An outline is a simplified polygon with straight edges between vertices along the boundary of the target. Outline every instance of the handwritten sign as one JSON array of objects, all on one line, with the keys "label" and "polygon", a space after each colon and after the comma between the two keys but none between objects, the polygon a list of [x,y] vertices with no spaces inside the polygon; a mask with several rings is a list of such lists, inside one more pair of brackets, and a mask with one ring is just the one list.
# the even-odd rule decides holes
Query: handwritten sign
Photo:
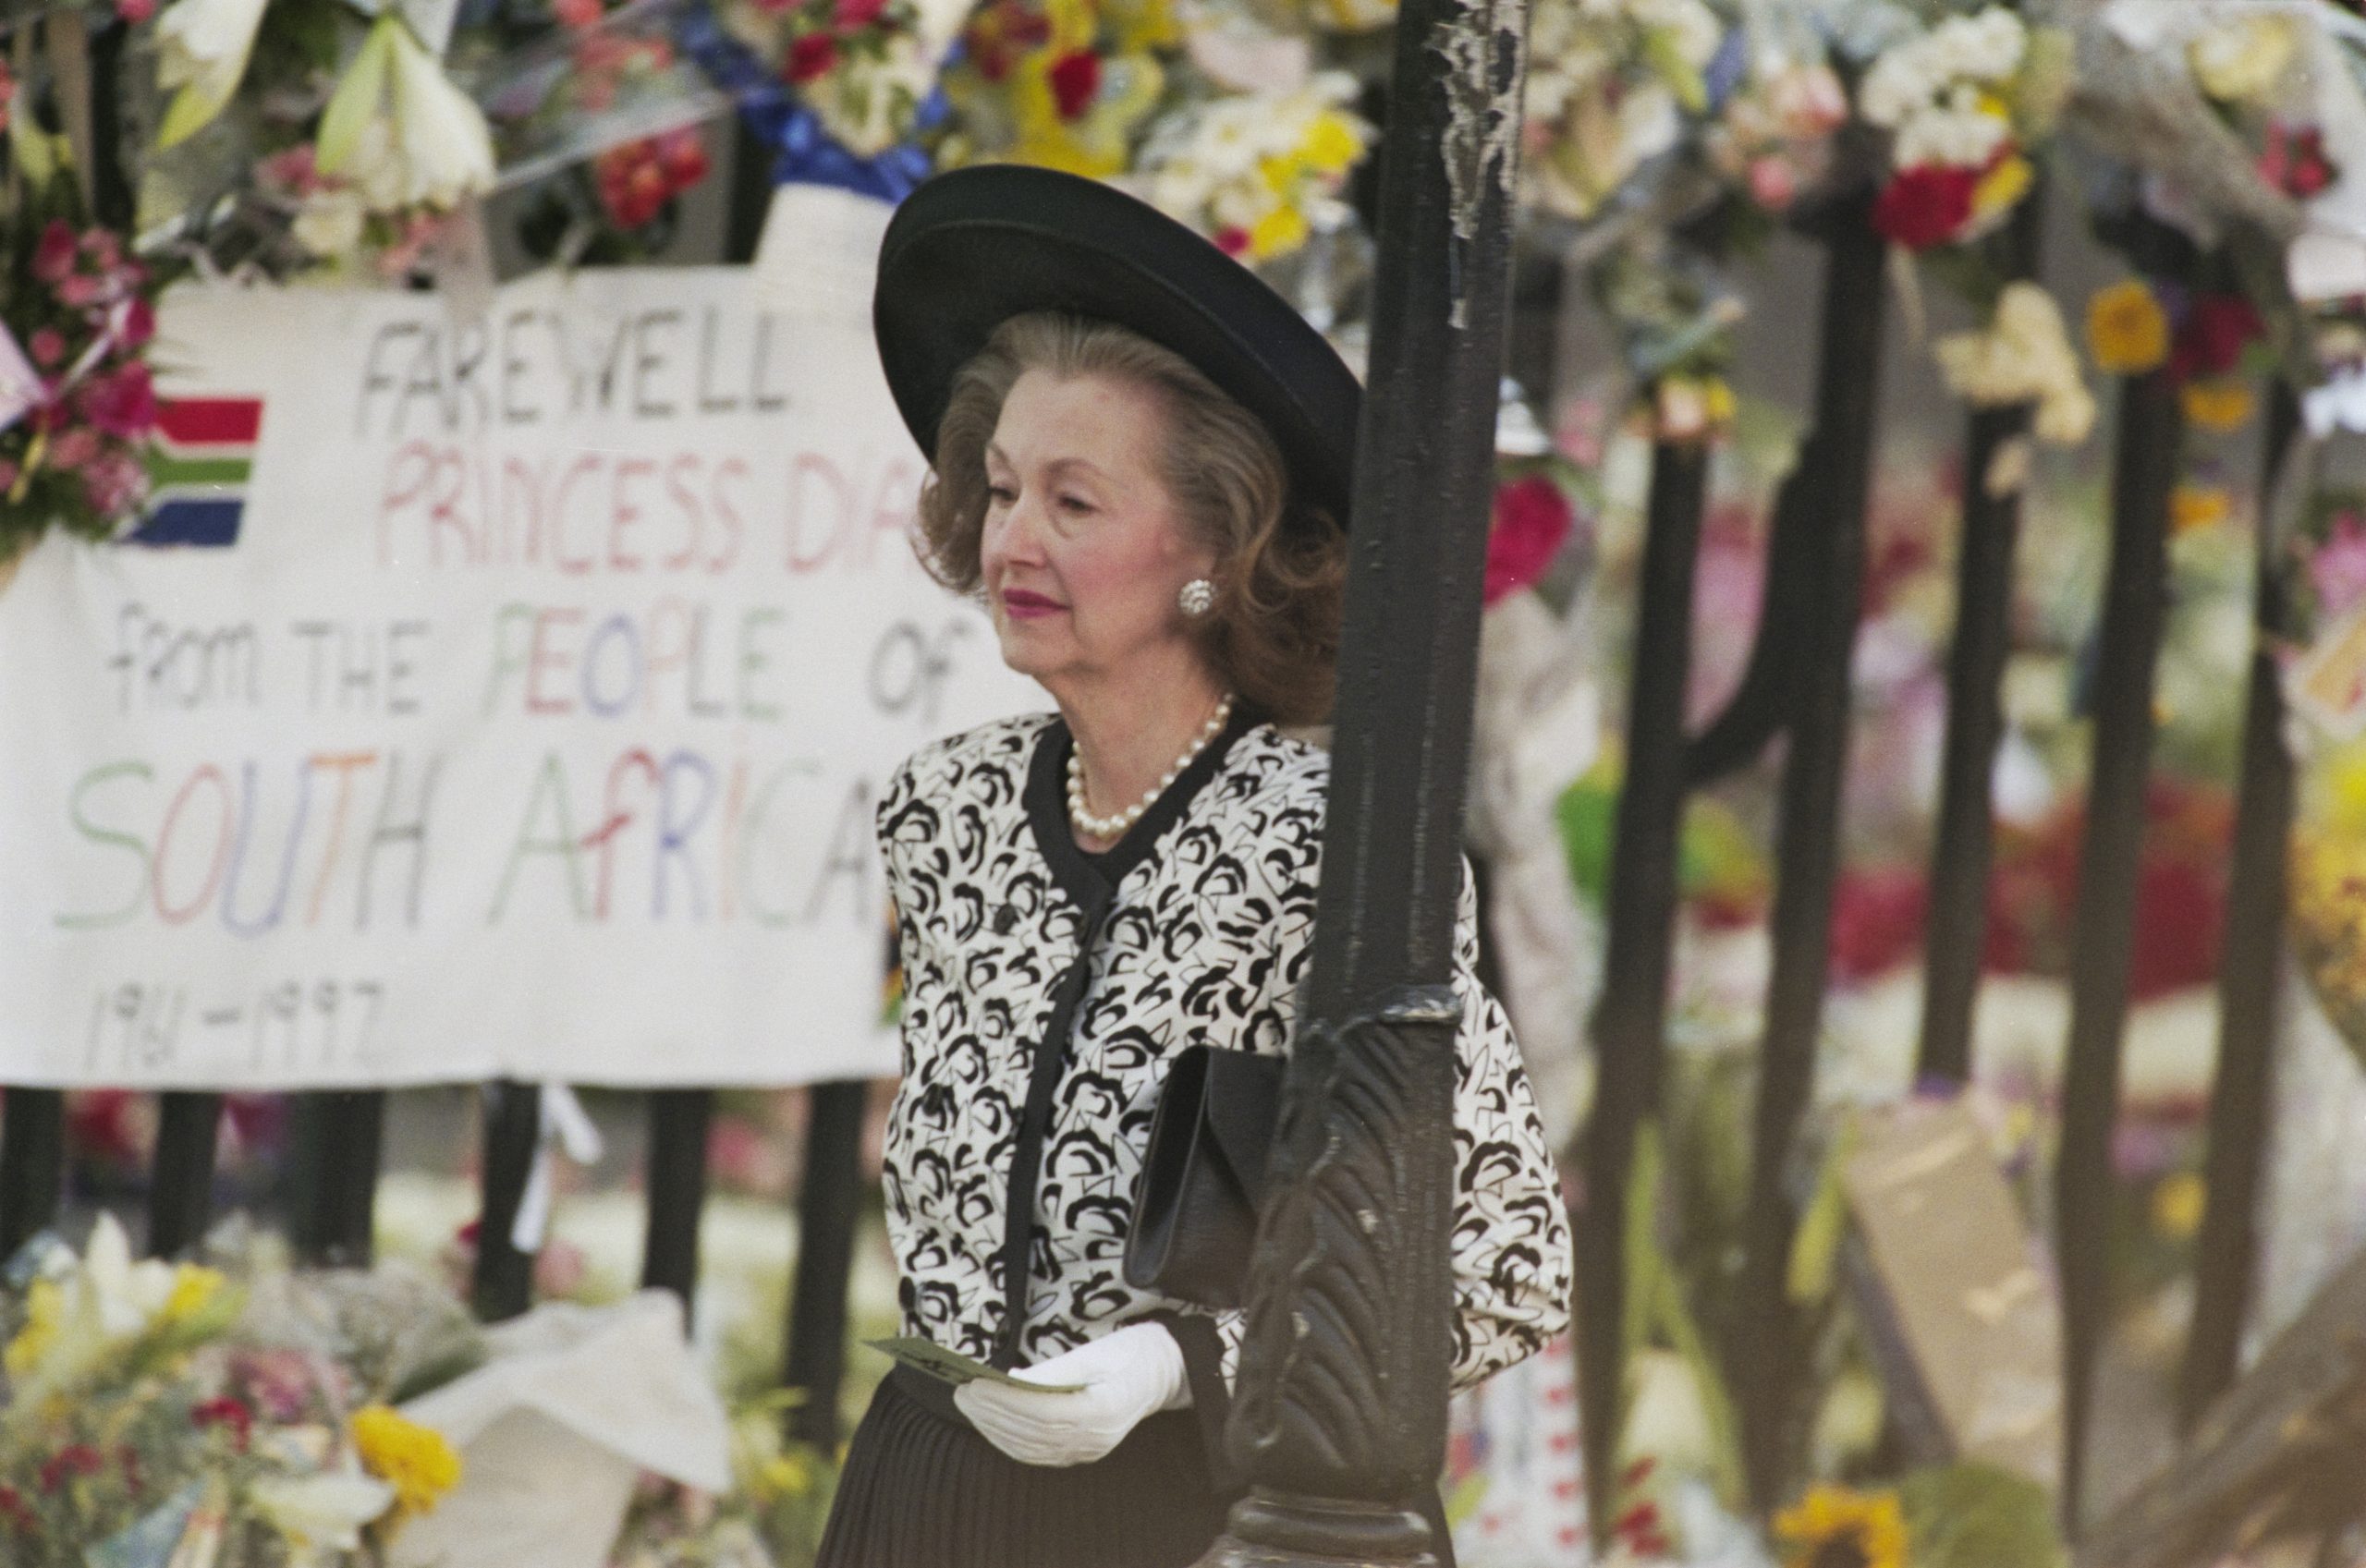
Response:
[{"label": "handwritten sign", "polygon": [[894,415],[861,314],[764,315],[738,269],[541,275],[504,288],[481,320],[457,321],[434,296],[190,289],[167,298],[159,352],[170,373],[158,504],[133,543],[99,548],[52,538],[0,597],[0,1083],[211,1087],[385,1084],[510,1076],[617,1085],[782,1083],[895,1070],[878,1018],[888,930],[872,817],[886,772],[920,744],[1042,698],[1003,667],[984,617],[928,580],[908,535],[923,465]]}]

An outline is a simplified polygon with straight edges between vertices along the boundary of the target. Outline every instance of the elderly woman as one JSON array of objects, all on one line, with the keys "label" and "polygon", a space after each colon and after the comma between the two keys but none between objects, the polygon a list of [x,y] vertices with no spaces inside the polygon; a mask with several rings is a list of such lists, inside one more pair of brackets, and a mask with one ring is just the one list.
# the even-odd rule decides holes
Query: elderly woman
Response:
[{"label": "elderly woman", "polygon": [[[902,1366],[890,1375],[852,1440],[820,1561],[835,1568],[1140,1568],[1193,1562],[1220,1531],[1234,1495],[1221,1441],[1242,1319],[1131,1286],[1123,1265],[1149,1131],[1170,1061],[1192,1044],[1274,1055],[1287,1051],[1311,932],[1327,757],[1275,726],[1320,721],[1330,703],[1348,541],[1343,526],[1359,389],[1326,343],[1259,280],[1193,234],[1108,187],[1037,169],[964,170],[925,185],[898,211],[883,245],[874,316],[890,388],[933,467],[920,506],[924,560],[949,590],[983,598],[1007,662],[1045,687],[1057,711],[993,723],[924,748],[896,774],[878,813],[907,970],[901,1083],[889,1120],[884,1181],[906,1331],[1017,1373],[1018,1385],[974,1380],[954,1391]],[[1460,916],[1455,1382],[1465,1387],[1531,1353],[1566,1326],[1571,1246],[1557,1180],[1506,1017],[1473,977],[1476,927],[1467,886]],[[1434,1495],[1405,1501],[1431,1515],[1442,1562],[1449,1552]]]}]

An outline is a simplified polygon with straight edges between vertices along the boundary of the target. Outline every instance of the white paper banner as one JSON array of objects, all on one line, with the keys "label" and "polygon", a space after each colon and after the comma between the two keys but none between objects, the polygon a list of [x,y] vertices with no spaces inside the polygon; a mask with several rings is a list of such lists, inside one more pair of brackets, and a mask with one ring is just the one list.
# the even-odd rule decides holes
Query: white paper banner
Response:
[{"label": "white paper banner", "polygon": [[167,299],[160,342],[173,468],[145,547],[45,541],[0,602],[0,1083],[216,1087],[385,1084],[507,1076],[602,1085],[789,1083],[895,1069],[878,1017],[887,934],[872,813],[886,772],[927,739],[1042,700],[999,662],[989,624],[927,579],[907,542],[922,464],[893,412],[860,311],[790,322],[758,312],[743,269],[541,274],[504,289],[481,321],[455,322],[433,295],[191,290]]}]

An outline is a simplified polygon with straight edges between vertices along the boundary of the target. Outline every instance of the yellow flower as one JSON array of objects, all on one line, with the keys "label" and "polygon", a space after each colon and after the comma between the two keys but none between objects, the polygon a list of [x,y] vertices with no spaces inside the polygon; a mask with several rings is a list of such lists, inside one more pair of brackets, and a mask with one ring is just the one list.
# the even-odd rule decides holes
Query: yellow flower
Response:
[{"label": "yellow flower", "polygon": [[2241,382],[2228,378],[2190,382],[2182,389],[2181,399],[2186,418],[2196,426],[2214,432],[2226,433],[2239,429],[2250,419],[2254,405],[2250,392]]},{"label": "yellow flower", "polygon": [[2198,83],[2212,99],[2230,103],[2263,98],[2279,83],[2295,55],[2298,40],[2290,21],[2282,16],[2256,15],[2234,18],[2207,30],[2188,45],[2188,60]]},{"label": "yellow flower", "polygon": [[56,1281],[45,1277],[33,1280],[28,1294],[28,1314],[26,1323],[0,1355],[0,1363],[12,1380],[21,1380],[37,1366],[56,1339],[65,1310],[64,1293]]},{"label": "yellow flower", "polygon": [[2153,1227],[2165,1237],[2180,1241],[2191,1236],[2199,1230],[2206,1205],[2206,1186],[2201,1175],[2189,1172],[2173,1174],[2157,1185],[2153,1195],[2151,1206]]},{"label": "yellow flower", "polygon": [[1895,1492],[1861,1493],[1844,1487],[1819,1484],[1791,1508],[1778,1513],[1774,1522],[1774,1534],[1785,1549],[1785,1568],[1823,1568],[1825,1564],[1849,1563],[1854,1568],[1906,1568],[1908,1538],[1902,1507]]},{"label": "yellow flower", "polygon": [[1315,116],[1299,151],[1313,170],[1327,176],[1344,174],[1363,155],[1366,139],[1354,119],[1337,110],[1327,110]]},{"label": "yellow flower", "polygon": [[2086,324],[2090,350],[2100,368],[2108,373],[2126,375],[2140,374],[2155,369],[2166,359],[2169,345],[2169,321],[2156,298],[2143,281],[2131,279],[2099,291],[2090,301]]},{"label": "yellow flower", "polygon": [[2027,158],[2013,153],[2001,160],[1979,180],[1974,190],[1973,204],[1975,219],[1985,220],[2016,205],[2029,193],[2034,179],[2033,168]]},{"label": "yellow flower", "polygon": [[1250,231],[1250,249],[1254,258],[1263,260],[1293,251],[1305,243],[1309,231],[1305,217],[1294,208],[1286,205],[1275,207],[1259,219]]},{"label": "yellow flower", "polygon": [[349,1423],[355,1447],[366,1469],[394,1488],[398,1510],[405,1515],[428,1513],[460,1477],[462,1466],[459,1455],[440,1433],[406,1417],[386,1405],[371,1405],[354,1413]]},{"label": "yellow flower", "polygon": [[2224,487],[2188,483],[2178,485],[2171,497],[2171,534],[2179,536],[2214,527],[2226,521],[2232,514],[2232,497]]},{"label": "yellow flower", "polygon": [[183,1263],[176,1269],[172,1288],[162,1310],[161,1320],[167,1323],[185,1321],[203,1311],[215,1298],[226,1281],[220,1271],[196,1264]]},{"label": "yellow flower", "polygon": [[774,1455],[762,1465],[759,1477],[762,1486],[773,1495],[781,1498],[803,1497],[812,1486],[811,1465],[803,1453],[792,1452]]}]

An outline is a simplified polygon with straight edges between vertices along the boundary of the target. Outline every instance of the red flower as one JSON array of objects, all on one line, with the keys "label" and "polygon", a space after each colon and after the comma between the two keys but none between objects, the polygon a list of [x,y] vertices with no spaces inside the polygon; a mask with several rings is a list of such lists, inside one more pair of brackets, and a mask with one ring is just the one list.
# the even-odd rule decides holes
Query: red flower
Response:
[{"label": "red flower", "polygon": [[19,1532],[30,1533],[39,1527],[39,1519],[21,1492],[16,1487],[0,1484],[0,1517]]},{"label": "red flower", "polygon": [[1214,237],[1214,242],[1225,254],[1237,257],[1246,252],[1250,247],[1250,237],[1245,229],[1236,225],[1220,230]]},{"label": "red flower", "polygon": [[2279,121],[2270,124],[2267,145],[2259,164],[2261,174],[2272,186],[2301,201],[2316,196],[2332,184],[2337,172],[2323,150],[2322,130],[2314,127],[2291,128]]},{"label": "red flower", "polygon": [[1831,920],[1830,971],[1840,981],[1860,981],[1873,978],[1917,956],[1921,947],[1928,895],[1920,869],[1893,868],[1843,871],[1835,888]]},{"label": "red flower", "polygon": [[2169,368],[2173,379],[2178,382],[2226,375],[2233,370],[2247,345],[2264,334],[2264,323],[2250,301],[2242,296],[2219,294],[2197,296],[2173,338]]},{"label": "red flower", "polygon": [[104,1457],[96,1448],[85,1443],[68,1444],[43,1464],[39,1472],[39,1486],[44,1493],[54,1492],[71,1477],[97,1475],[104,1466]]},{"label": "red flower", "polygon": [[1047,77],[1059,118],[1071,122],[1082,115],[1099,93],[1102,64],[1100,56],[1085,49],[1067,54],[1051,65]]},{"label": "red flower", "polygon": [[554,12],[559,21],[570,30],[581,30],[595,25],[604,13],[602,0],[554,0]]},{"label": "red flower", "polygon": [[201,1429],[221,1426],[230,1430],[234,1446],[243,1453],[248,1447],[253,1422],[252,1413],[244,1403],[234,1397],[224,1395],[202,1401],[190,1409],[191,1424]]},{"label": "red flower", "polygon": [[44,228],[34,253],[32,271],[38,281],[54,286],[67,278],[73,271],[77,251],[76,234],[64,220],[53,218]]},{"label": "red flower", "polygon": [[146,22],[153,18],[157,7],[155,0],[116,0],[116,7],[118,17],[127,24],[136,26]]},{"label": "red flower", "polygon": [[40,368],[46,369],[55,366],[64,356],[65,346],[63,336],[54,328],[43,327],[33,332],[28,339],[26,346],[34,363]]},{"label": "red flower", "polygon": [[1567,539],[1573,523],[1571,507],[1559,487],[1544,475],[1531,475],[1498,487],[1494,501],[1494,521],[1489,537],[1482,593],[1484,604],[1491,605],[1539,577]]},{"label": "red flower", "polygon": [[786,79],[794,85],[806,84],[828,73],[838,62],[838,47],[835,39],[827,33],[814,32],[799,36],[791,43],[785,68]]},{"label": "red flower", "polygon": [[1972,216],[1979,172],[1972,169],[1924,164],[1898,172],[1878,196],[1872,216],[1873,226],[1888,239],[1916,251],[1945,242],[1961,230]]},{"label": "red flower", "polygon": [[834,30],[842,34],[861,30],[876,23],[886,8],[886,0],[834,0],[832,24]]},{"label": "red flower", "polygon": [[697,185],[706,177],[712,167],[703,140],[695,130],[684,130],[669,134],[659,140],[657,151],[671,193],[678,194]]}]

